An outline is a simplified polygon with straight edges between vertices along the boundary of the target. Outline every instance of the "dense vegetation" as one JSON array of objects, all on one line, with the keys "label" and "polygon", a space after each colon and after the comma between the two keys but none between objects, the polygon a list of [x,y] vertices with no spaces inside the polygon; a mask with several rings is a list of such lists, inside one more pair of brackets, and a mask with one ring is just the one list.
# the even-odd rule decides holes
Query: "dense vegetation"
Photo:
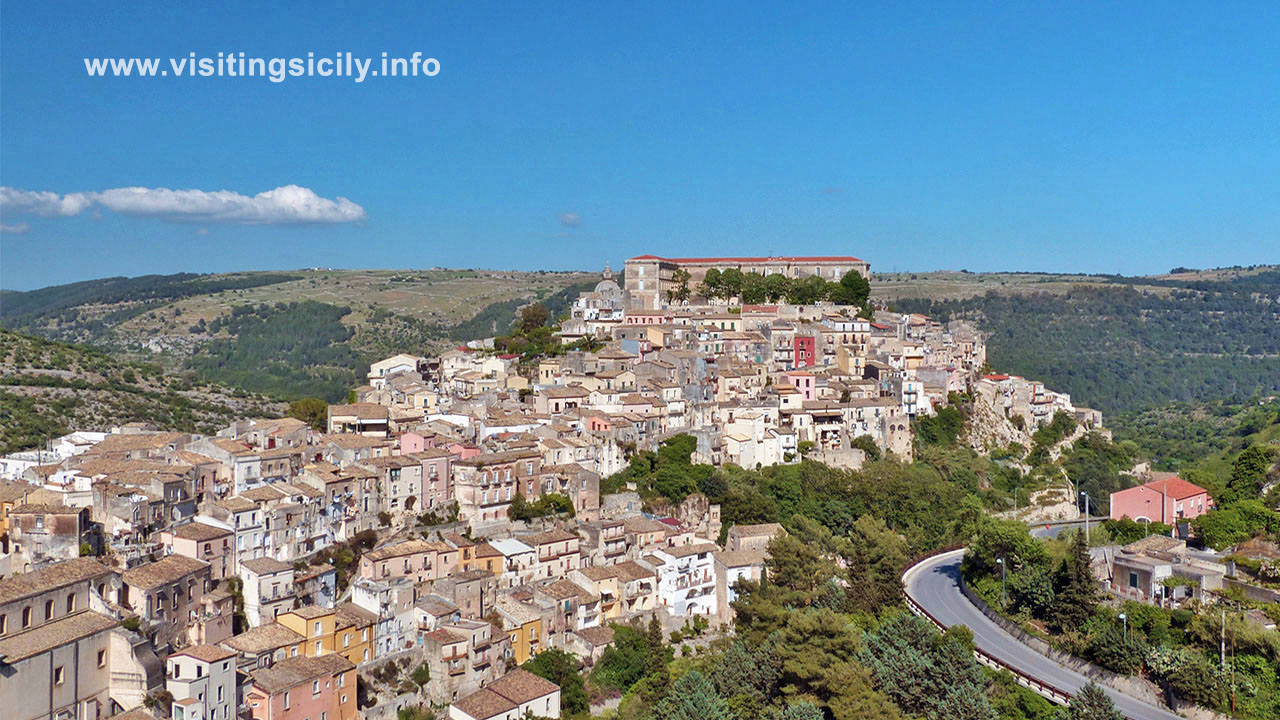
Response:
[{"label": "dense vegetation", "polygon": [[[790,304],[807,305],[826,300],[839,305],[865,306],[870,292],[869,281],[856,271],[849,271],[836,283],[817,276],[790,278],[781,274],[763,275],[753,272],[744,273],[736,268],[721,271],[712,267],[696,289],[698,295],[712,299],[740,298],[743,303],[754,304],[784,300]],[[690,277],[686,270],[678,269],[673,277],[676,287],[669,292],[668,302],[680,302],[688,300],[692,290],[688,285]]]},{"label": "dense vegetation", "polygon": [[[1174,280],[1103,278],[1112,284],[1075,286],[1067,294],[1007,294],[994,291],[966,300],[937,301],[910,299],[896,302],[897,309],[929,314],[943,321],[961,317],[974,318],[989,336],[988,357],[991,366],[1042,381],[1052,388],[1070,393],[1079,404],[1097,407],[1105,412],[1136,411],[1176,402],[1215,401],[1243,402],[1261,391],[1264,395],[1280,392],[1280,271],[1273,270],[1222,281],[1181,282]],[[1135,288],[1135,284],[1158,287]]]},{"label": "dense vegetation", "polygon": [[105,320],[84,318],[78,306],[129,304],[129,316],[143,312],[157,304],[198,295],[258,287],[295,280],[298,276],[266,273],[244,275],[216,276],[186,273],[168,275],[154,275],[106,278],[48,287],[26,292],[6,292],[0,305],[0,321],[5,327],[57,333],[59,328],[87,324],[121,321],[127,317],[119,316]]},{"label": "dense vegetation", "polygon": [[0,454],[34,447],[73,430],[105,430],[129,422],[145,422],[164,429],[212,433],[237,417],[278,415],[280,409],[265,399],[216,385],[201,385],[188,375],[164,373],[159,366],[123,361],[95,349],[0,330]]},{"label": "dense vegetation", "polygon": [[[299,303],[235,307],[230,315],[222,317],[209,324],[207,331],[216,338],[189,360],[189,366],[202,378],[280,397],[318,396],[333,402],[339,401],[356,383],[356,369],[364,361],[347,343],[354,331],[341,322],[350,309],[311,301]],[[217,338],[223,331],[231,337]]]}]

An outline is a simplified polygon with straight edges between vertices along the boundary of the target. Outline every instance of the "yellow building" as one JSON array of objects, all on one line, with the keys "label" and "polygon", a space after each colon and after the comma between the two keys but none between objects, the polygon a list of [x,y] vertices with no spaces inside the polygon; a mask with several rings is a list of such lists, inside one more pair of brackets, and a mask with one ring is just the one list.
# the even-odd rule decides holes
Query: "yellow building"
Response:
[{"label": "yellow building", "polygon": [[351,603],[346,603],[334,609],[310,606],[283,613],[277,617],[277,622],[304,637],[304,655],[311,657],[337,653],[358,665],[373,658],[374,627],[377,620],[375,615]]},{"label": "yellow building", "polygon": [[535,610],[508,596],[499,596],[496,609],[502,621],[502,625],[510,640],[512,659],[520,665],[546,647],[545,629],[540,614]]}]

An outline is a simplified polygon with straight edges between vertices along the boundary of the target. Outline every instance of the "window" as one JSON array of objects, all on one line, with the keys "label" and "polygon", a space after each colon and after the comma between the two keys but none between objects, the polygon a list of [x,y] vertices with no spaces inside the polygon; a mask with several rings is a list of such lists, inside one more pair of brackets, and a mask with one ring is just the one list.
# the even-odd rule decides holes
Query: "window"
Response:
[{"label": "window", "polygon": [[0,635],[6,634],[7,630],[7,615],[0,614]]},{"label": "window", "polygon": [[75,593],[69,593],[66,598],[66,612],[69,613],[73,612],[75,609]]},{"label": "window", "polygon": [[367,628],[363,629],[362,628],[361,639],[362,637],[362,642],[368,640],[368,629]]},{"label": "window", "polygon": [[1138,588],[1138,574],[1135,572],[1129,572],[1129,587],[1134,588]]},{"label": "window", "polygon": [[315,643],[315,652],[318,656],[321,652],[322,648],[322,642],[318,639]]},{"label": "window", "polygon": [[318,680],[313,680],[313,695],[318,695],[320,692],[320,685]]},{"label": "window", "polygon": [[287,690],[284,694],[284,709],[290,709],[290,694]]},{"label": "window", "polygon": [[59,685],[63,684],[64,680],[64,668],[61,666],[59,666],[54,669],[54,684]]},{"label": "window", "polygon": [[341,696],[341,703],[345,704],[346,702],[347,704],[347,694],[346,696],[345,694]]},{"label": "window", "polygon": [[54,604],[53,600],[47,600],[45,604],[44,618],[46,621],[50,620],[53,616],[53,610]]},{"label": "window", "polygon": [[106,663],[106,650],[99,650],[97,653],[97,667],[101,668],[105,667]]},{"label": "window", "polygon": [[344,634],[344,639],[343,646],[344,648],[349,647],[351,638],[351,634],[349,632]]},{"label": "window", "polygon": [[363,660],[368,662],[369,658],[369,650],[366,648],[363,653]]},{"label": "window", "polygon": [[338,679],[338,687],[345,687],[345,674],[339,674]]},{"label": "window", "polygon": [[316,621],[313,625],[313,635],[318,637],[321,633],[321,621]]}]

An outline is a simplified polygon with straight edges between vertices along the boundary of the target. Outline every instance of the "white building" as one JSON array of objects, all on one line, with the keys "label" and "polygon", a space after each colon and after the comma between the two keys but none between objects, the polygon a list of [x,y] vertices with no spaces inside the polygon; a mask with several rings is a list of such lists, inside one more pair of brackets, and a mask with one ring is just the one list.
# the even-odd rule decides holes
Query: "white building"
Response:
[{"label": "white building", "polygon": [[719,547],[711,543],[697,543],[676,547],[658,547],[645,559],[653,565],[658,577],[658,601],[672,616],[711,615],[717,612],[715,561],[714,555]]},{"label": "white building", "polygon": [[170,655],[166,661],[166,688],[173,696],[172,720],[234,720],[237,703],[236,668],[235,663],[236,653],[222,648],[209,645],[195,645]]}]

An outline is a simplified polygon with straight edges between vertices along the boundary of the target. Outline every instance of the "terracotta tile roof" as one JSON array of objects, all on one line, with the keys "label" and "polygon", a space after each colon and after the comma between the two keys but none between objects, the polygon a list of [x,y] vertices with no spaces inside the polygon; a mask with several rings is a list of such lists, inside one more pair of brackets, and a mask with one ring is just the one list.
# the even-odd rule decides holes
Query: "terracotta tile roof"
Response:
[{"label": "terracotta tile roof", "polygon": [[306,638],[283,625],[275,622],[271,622],[248,630],[222,642],[225,646],[241,652],[260,653],[303,642]]},{"label": "terracotta tile roof", "polygon": [[313,657],[301,656],[291,657],[280,661],[271,667],[257,670],[251,673],[254,685],[271,694],[284,691],[319,678],[330,677],[355,668],[353,664],[339,653]]},{"label": "terracotta tile roof", "polygon": [[13,575],[0,581],[0,604],[5,604],[10,602],[82,581],[106,576],[113,571],[95,559],[88,556],[64,561],[30,572]]},{"label": "terracotta tile roof", "polygon": [[166,583],[174,582],[200,570],[209,568],[210,564],[197,559],[175,554],[167,556],[158,561],[134,568],[123,573],[123,581],[132,587],[147,590],[154,588]]},{"label": "terracotta tile roof", "polygon": [[559,686],[552,682],[523,669],[516,669],[491,682],[487,689],[519,705],[545,696],[559,690]]},{"label": "terracotta tile roof", "polygon": [[467,639],[446,629],[441,628],[436,630],[426,633],[426,637],[443,644],[447,644],[463,642]]},{"label": "terracotta tile roof", "polygon": [[172,532],[175,537],[197,541],[207,541],[232,535],[234,531],[196,521],[194,521],[174,528]]},{"label": "terracotta tile roof", "polygon": [[240,563],[240,567],[249,569],[252,572],[259,575],[271,574],[291,570],[293,566],[272,558],[266,557],[247,560]]},{"label": "terracotta tile roof", "polygon": [[594,626],[574,631],[574,634],[585,640],[591,645],[596,647],[605,646],[612,642],[614,636],[614,632],[612,628],[605,626]]},{"label": "terracotta tile roof", "polygon": [[1143,486],[1157,492],[1162,492],[1175,499],[1182,499],[1208,492],[1202,488],[1178,477],[1157,480],[1147,483]]},{"label": "terracotta tile roof", "polygon": [[356,403],[347,405],[330,405],[329,410],[329,417],[355,417],[361,419],[376,420],[388,418],[389,412],[387,407],[373,403]]},{"label": "terracotta tile roof", "polygon": [[361,627],[374,624],[379,620],[377,615],[351,602],[347,602],[337,606],[335,610],[337,619],[337,627]]},{"label": "terracotta tile roof", "polygon": [[90,636],[118,625],[117,621],[110,617],[86,610],[64,616],[34,628],[0,637],[0,656],[6,664],[14,664],[22,660],[39,655],[53,649],[82,638]]},{"label": "terracotta tile roof", "polygon": [[236,653],[220,647],[205,644],[188,647],[170,655],[170,657],[183,656],[189,656],[205,662],[212,663],[232,657],[236,657]]},{"label": "terracotta tile roof", "polygon": [[374,562],[416,554],[431,552],[437,552],[441,549],[441,544],[423,540],[410,540],[403,542],[381,547],[367,553],[363,556]]},{"label": "terracotta tile roof", "polygon": [[467,715],[478,720],[486,720],[514,710],[518,708],[518,704],[486,688],[466,696],[454,702],[453,706]]}]

